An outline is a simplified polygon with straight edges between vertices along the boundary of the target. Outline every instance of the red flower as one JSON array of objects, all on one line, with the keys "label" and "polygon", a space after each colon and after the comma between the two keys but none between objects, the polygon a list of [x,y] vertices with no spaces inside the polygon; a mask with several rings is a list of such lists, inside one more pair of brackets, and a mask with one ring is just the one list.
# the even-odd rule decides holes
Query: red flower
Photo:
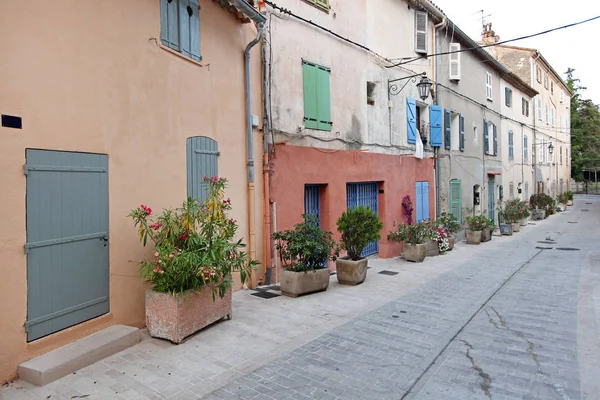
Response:
[{"label": "red flower", "polygon": [[188,235],[186,234],[181,234],[179,238],[183,241],[187,240],[188,239]]}]

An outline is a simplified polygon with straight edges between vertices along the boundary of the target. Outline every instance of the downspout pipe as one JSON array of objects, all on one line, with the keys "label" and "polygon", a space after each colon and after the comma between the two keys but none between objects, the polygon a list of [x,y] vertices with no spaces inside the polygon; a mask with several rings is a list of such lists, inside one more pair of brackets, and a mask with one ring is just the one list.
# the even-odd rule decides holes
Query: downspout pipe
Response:
[{"label": "downspout pipe", "polygon": [[[250,60],[250,50],[262,40],[264,23],[259,21],[256,25],[258,31],[257,35],[246,47],[244,52],[245,70],[246,121],[247,135],[247,152],[248,160],[247,164],[248,172],[248,227],[249,233],[248,248],[250,259],[256,259],[255,216],[254,158],[253,153],[253,135],[251,77]],[[250,278],[250,287],[255,288],[257,284],[256,279],[255,272],[253,271]]]},{"label": "downspout pipe", "polygon": [[270,80],[270,53],[267,52],[267,46],[266,41],[262,41],[262,55],[263,81],[262,86],[264,115],[263,124],[263,196],[263,213],[264,217],[263,238],[263,245],[265,284],[272,284],[272,279],[271,241],[271,213],[270,190],[269,138],[271,133],[269,98],[270,88],[269,84]]},{"label": "downspout pipe", "polygon": [[[440,187],[439,154],[439,148],[434,148],[434,162],[435,184],[435,200],[436,220],[441,215],[440,204]],[[437,34],[439,29],[440,29],[446,25],[446,18],[445,15],[439,24],[434,25],[433,30],[435,53],[440,53],[440,45]],[[434,104],[439,106],[439,68],[436,61],[433,63],[435,84],[436,86]],[[450,157],[448,162],[451,162]]]}]

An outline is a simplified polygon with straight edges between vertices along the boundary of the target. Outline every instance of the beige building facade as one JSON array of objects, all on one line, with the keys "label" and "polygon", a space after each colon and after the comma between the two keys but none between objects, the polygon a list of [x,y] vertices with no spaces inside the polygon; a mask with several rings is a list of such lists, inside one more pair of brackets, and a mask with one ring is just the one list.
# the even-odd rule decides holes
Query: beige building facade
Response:
[{"label": "beige building facade", "polygon": [[[249,92],[245,87],[244,50],[259,34],[256,25],[265,19],[243,1],[177,0],[171,1],[143,0],[88,2],[59,1],[1,2],[0,59],[0,110],[7,125],[0,127],[1,184],[0,273],[2,277],[0,333],[0,383],[15,377],[19,363],[116,323],[144,327],[144,293],[147,287],[138,275],[138,263],[146,255],[127,213],[142,203],[156,211],[180,205],[196,181],[190,183],[189,157],[212,157],[214,174],[228,178],[230,185],[227,191],[233,205],[232,217],[238,221],[240,234],[249,245],[253,257],[262,261],[262,224],[253,222],[262,220],[262,168],[249,180],[249,159],[262,160],[262,132],[247,119],[246,93],[251,92],[250,112],[261,120],[261,68],[260,45],[250,49]],[[107,290],[84,303],[68,304],[72,297],[97,291],[101,287]],[[77,272],[88,265],[102,265],[91,281]],[[196,138],[214,149],[189,147]],[[52,258],[43,253],[61,245],[72,250],[58,250]],[[248,131],[255,142],[248,153]],[[40,317],[33,316],[34,308],[46,313]],[[73,268],[65,269],[67,258]]]}]

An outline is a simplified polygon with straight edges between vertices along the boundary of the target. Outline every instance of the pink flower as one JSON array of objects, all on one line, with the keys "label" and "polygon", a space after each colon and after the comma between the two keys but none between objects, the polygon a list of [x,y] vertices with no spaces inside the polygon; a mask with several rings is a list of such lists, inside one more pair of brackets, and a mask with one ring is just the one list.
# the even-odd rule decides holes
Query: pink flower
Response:
[{"label": "pink flower", "polygon": [[170,254],[169,257],[171,259],[175,256],[172,254]]},{"label": "pink flower", "polygon": [[155,257],[159,257],[160,256],[159,252],[155,252],[154,255]]},{"label": "pink flower", "polygon": [[163,274],[164,272],[161,268],[157,266],[158,267],[155,267],[153,271],[156,273]]}]

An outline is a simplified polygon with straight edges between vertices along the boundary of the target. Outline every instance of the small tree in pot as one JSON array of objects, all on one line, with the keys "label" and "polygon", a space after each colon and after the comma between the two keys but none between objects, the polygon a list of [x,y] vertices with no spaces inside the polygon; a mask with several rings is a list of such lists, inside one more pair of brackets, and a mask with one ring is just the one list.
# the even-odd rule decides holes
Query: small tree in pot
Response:
[{"label": "small tree in pot", "polygon": [[488,220],[485,216],[481,215],[474,215],[466,218],[467,226],[466,235],[466,239],[468,244],[475,244],[477,245],[481,243],[482,236],[482,232],[487,226]]},{"label": "small tree in pot", "polygon": [[403,225],[399,225],[395,231],[390,232],[387,236],[388,240],[400,243],[403,243],[404,260],[418,262],[422,262],[426,256],[427,250],[426,242],[428,239],[428,229],[423,223],[416,223],[418,224]]},{"label": "small tree in pot", "polygon": [[383,228],[383,224],[375,212],[368,207],[363,206],[359,206],[344,212],[337,221],[337,228],[342,236],[342,241],[341,248],[347,251],[347,256],[336,259],[336,269],[338,282],[343,284],[356,285],[362,283],[366,278],[367,272],[368,260],[361,257],[362,250],[371,242],[379,241],[381,237],[379,232]]},{"label": "small tree in pot", "polygon": [[321,229],[319,225],[317,216],[310,214],[303,214],[304,221],[295,225],[293,229],[274,233],[272,237],[276,242],[276,246],[284,266],[281,277],[281,290],[284,295],[291,297],[327,290],[329,284],[330,271],[327,264],[329,260],[335,261],[339,255],[340,248],[332,238],[332,233]]},{"label": "small tree in pot", "polygon": [[484,216],[480,217],[485,220],[485,226],[482,230],[482,237],[481,242],[484,242],[491,241],[492,237],[492,233],[493,233],[496,227],[494,221]]}]

